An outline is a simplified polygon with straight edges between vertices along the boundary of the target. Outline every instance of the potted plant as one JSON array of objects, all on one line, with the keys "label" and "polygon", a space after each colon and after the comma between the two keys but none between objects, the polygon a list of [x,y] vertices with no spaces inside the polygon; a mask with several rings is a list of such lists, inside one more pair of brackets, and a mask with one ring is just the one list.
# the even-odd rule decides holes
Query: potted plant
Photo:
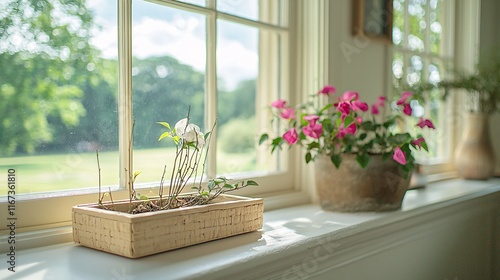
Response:
[{"label": "potted plant", "polygon": [[443,89],[445,98],[452,89],[465,89],[467,98],[465,103],[467,110],[465,129],[455,152],[455,165],[460,176],[466,179],[480,179],[482,180],[490,178],[494,173],[495,157],[489,129],[489,122],[491,114],[498,110],[500,103],[500,60],[492,60],[487,63],[480,64],[474,73],[469,74],[463,73],[457,73],[453,78],[439,82],[436,87]]},{"label": "potted plant", "polygon": [[[361,100],[357,92],[347,91],[335,101],[319,107],[321,96],[333,97],[336,91],[333,86],[327,85],[317,93],[310,96],[308,102],[292,107],[284,100],[276,100],[270,105],[273,112],[273,123],[278,122],[285,131],[273,137],[266,133],[259,138],[261,144],[272,138],[270,146],[272,152],[287,146],[300,146],[305,149],[305,163],[315,162],[315,181],[320,203],[323,209],[335,211],[382,211],[399,209],[407,189],[415,160],[411,150],[428,149],[422,134],[412,135],[408,132],[397,132],[397,125],[407,118],[412,118],[411,100],[416,97],[410,92],[404,92],[399,99],[391,104],[393,114],[381,115],[381,109],[388,106],[386,97],[379,97],[377,102],[371,106]],[[427,119],[419,118],[415,125],[421,128],[434,128],[433,123]]]},{"label": "potted plant", "polygon": [[[129,199],[124,201],[113,201],[111,192],[101,193],[99,156],[97,152],[97,159],[99,174],[99,194],[97,203],[75,206],[72,210],[73,239],[77,244],[131,258],[137,258],[178,248],[261,229],[263,222],[263,200],[229,195],[224,193],[245,187],[258,185],[255,181],[249,180],[232,183],[225,177],[210,179],[207,184],[203,184],[203,174],[211,137],[211,132],[203,134],[198,126],[189,122],[189,117],[181,120],[172,128],[167,122],[158,122],[167,129],[158,139],[171,139],[176,144],[176,157],[169,162],[173,167],[167,187],[164,186],[166,177],[166,165],[161,178],[157,197],[148,197],[137,193],[133,183],[139,172],[130,175],[132,184],[129,190]],[[193,184],[194,192],[185,194],[183,190],[189,184]],[[111,201],[104,202],[105,194],[109,194]],[[201,176],[197,176],[201,171]]]}]

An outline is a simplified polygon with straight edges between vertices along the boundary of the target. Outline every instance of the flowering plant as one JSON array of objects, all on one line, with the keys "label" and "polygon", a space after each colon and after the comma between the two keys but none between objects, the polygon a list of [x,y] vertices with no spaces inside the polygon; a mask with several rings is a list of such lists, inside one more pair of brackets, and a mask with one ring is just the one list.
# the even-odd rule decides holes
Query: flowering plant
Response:
[{"label": "flowering plant", "polygon": [[[285,121],[286,131],[280,136],[273,138],[271,144],[273,153],[276,149],[281,149],[283,145],[299,145],[306,149],[305,159],[306,163],[314,161],[318,155],[324,155],[329,157],[334,165],[338,168],[342,162],[342,154],[352,153],[356,154],[356,159],[362,168],[367,166],[371,155],[382,155],[385,160],[390,157],[402,167],[403,174],[407,175],[413,170],[415,159],[412,155],[412,149],[422,149],[429,151],[425,140],[421,134],[414,136],[407,132],[396,132],[395,127],[399,120],[403,120],[412,116],[412,108],[409,103],[414,97],[411,92],[404,92],[396,102],[392,105],[393,113],[384,117],[380,113],[382,107],[386,106],[387,99],[382,96],[371,106],[360,100],[358,92],[348,91],[337,98],[337,102],[318,107],[321,96],[333,97],[337,89],[328,84],[316,94],[313,94],[308,102],[294,107],[288,106],[286,101],[279,99],[271,103],[273,115],[273,121]],[[422,128],[426,127],[434,129],[433,123],[428,119],[420,118],[416,126]],[[260,144],[264,143],[271,137],[265,132],[260,138]]]},{"label": "flowering plant", "polygon": [[[188,117],[180,120],[176,123],[173,129],[169,123],[165,122],[156,122],[167,129],[159,136],[158,141],[165,139],[171,139],[175,144],[176,149],[174,159],[168,161],[172,167],[168,187],[165,186],[167,165],[164,166],[158,190],[158,194],[154,199],[136,192],[134,185],[135,178],[142,172],[137,171],[130,175],[129,202],[129,208],[128,213],[134,214],[201,205],[208,204],[220,195],[249,186],[258,186],[257,182],[253,180],[242,180],[233,184],[231,179],[221,176],[214,179],[209,178],[205,188],[203,183],[205,174],[205,165],[207,158],[212,132],[215,128],[217,123],[214,123],[211,131],[204,133],[201,131],[200,127],[190,122],[188,110]],[[106,193],[101,193],[99,156],[96,150],[99,175],[99,189],[98,204],[101,208],[113,210],[113,202],[110,189],[109,195],[111,200],[111,208],[108,208],[103,202]],[[190,183],[194,184],[192,188],[195,192],[188,194],[182,194],[184,189]],[[168,194],[164,194],[165,187]],[[199,171],[201,176],[197,176]]]}]

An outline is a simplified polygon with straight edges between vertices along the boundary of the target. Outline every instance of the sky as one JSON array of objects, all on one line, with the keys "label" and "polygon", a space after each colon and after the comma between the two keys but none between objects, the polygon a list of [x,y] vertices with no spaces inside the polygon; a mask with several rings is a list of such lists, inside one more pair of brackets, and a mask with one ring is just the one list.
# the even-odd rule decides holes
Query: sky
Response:
[{"label": "sky", "polygon": [[[205,51],[205,19],[203,15],[182,11],[148,2],[134,0],[132,9],[133,23],[132,40],[133,56],[142,58],[165,55],[173,56],[182,63],[190,65],[199,71],[204,72],[206,56]],[[218,21],[217,60],[218,79],[222,79],[226,89],[231,90],[242,80],[256,78],[258,69],[258,31],[254,28],[244,27],[240,25],[223,21]],[[102,28],[94,31],[94,38],[91,42],[94,46],[101,50],[102,56],[106,58],[117,58],[117,29],[116,2],[107,0],[89,0],[88,4],[95,13],[95,20]],[[219,2],[219,8],[225,11],[243,15],[243,10],[252,17],[256,17],[257,11],[256,1],[243,0],[225,0]],[[200,0],[185,0],[189,2],[200,2]]]}]

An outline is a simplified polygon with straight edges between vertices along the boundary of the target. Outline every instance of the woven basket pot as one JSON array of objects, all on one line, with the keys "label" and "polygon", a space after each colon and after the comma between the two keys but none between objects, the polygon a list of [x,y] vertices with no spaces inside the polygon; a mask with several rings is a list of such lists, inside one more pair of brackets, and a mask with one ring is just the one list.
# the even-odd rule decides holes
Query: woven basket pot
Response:
[{"label": "woven basket pot", "polygon": [[323,210],[345,212],[380,211],[387,211],[399,209],[407,189],[408,189],[411,175],[405,178],[401,175],[398,163],[391,159],[382,160],[382,155],[371,155],[369,164],[363,169],[356,160],[356,155],[352,154],[342,154],[342,162],[338,170],[327,156],[322,156],[316,159],[315,164],[315,176],[316,186],[320,204]]},{"label": "woven basket pot", "polygon": [[137,258],[188,246],[257,230],[263,226],[263,199],[250,198],[228,195],[221,195],[210,204],[183,208],[137,214],[126,213],[130,201],[113,202],[115,211],[100,209],[97,204],[90,204],[75,206],[72,210],[73,240],[78,244],[91,248],[131,258]]}]

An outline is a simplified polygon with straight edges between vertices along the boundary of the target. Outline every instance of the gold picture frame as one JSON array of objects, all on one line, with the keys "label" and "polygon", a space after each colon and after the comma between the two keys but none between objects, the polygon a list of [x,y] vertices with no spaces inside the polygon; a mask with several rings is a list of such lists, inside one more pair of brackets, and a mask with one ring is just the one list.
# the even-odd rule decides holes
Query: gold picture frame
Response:
[{"label": "gold picture frame", "polygon": [[374,39],[381,40],[392,45],[393,12],[393,0],[353,0],[353,36],[365,36]]}]

